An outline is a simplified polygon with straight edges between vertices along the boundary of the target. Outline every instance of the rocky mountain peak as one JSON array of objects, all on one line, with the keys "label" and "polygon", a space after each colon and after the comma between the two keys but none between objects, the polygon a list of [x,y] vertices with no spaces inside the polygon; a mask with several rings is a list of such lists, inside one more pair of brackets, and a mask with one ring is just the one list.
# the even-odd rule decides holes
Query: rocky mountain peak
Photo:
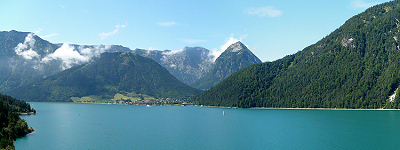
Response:
[{"label": "rocky mountain peak", "polygon": [[248,48],[241,42],[239,41],[231,45],[226,49],[229,51],[234,52],[238,52],[242,50],[248,50]]},{"label": "rocky mountain peak", "polygon": [[153,59],[164,67],[173,75],[179,80],[187,84],[192,83],[200,78],[210,70],[213,64],[212,59],[210,54],[210,50],[206,49],[202,47],[189,47],[185,46],[182,50],[172,51],[171,50],[144,52],[147,50],[137,50],[133,51],[133,53],[149,58]]},{"label": "rocky mountain peak", "polygon": [[208,89],[216,85],[224,79],[229,76],[233,73],[246,67],[256,63],[261,63],[261,60],[250,51],[244,44],[239,41],[229,46],[216,60],[215,63],[209,72],[204,76],[190,85],[196,88],[201,89]]}]

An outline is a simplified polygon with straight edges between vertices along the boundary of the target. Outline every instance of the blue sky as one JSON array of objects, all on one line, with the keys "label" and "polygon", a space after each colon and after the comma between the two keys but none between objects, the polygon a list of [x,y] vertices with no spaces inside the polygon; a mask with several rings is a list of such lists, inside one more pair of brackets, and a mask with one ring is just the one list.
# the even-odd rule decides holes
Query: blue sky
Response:
[{"label": "blue sky", "polygon": [[39,36],[53,43],[83,44],[88,45],[108,44],[122,45],[132,49],[175,50],[180,50],[186,46],[200,46],[218,52],[230,43],[240,40],[257,56],[263,61],[272,61],[297,52],[310,45],[315,43],[335,30],[353,16],[359,14],[369,7],[381,3],[387,2],[387,0],[309,0],[296,1],[290,0],[228,0],[204,0],[200,1],[184,0],[158,0],[100,1],[73,0],[65,1],[52,0],[47,1],[29,0],[0,0],[0,31],[6,31],[15,30],[33,32]]}]

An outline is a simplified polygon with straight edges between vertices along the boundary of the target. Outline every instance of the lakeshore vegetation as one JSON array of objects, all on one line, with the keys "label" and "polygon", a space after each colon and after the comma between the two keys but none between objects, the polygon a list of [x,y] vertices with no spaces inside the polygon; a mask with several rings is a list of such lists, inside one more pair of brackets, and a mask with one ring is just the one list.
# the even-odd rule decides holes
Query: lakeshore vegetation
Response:
[{"label": "lakeshore vegetation", "polygon": [[13,141],[15,141],[17,137],[20,137],[25,135],[33,131],[33,130],[30,126],[29,128],[27,122],[19,117],[19,114],[25,113],[26,114],[37,113],[35,112],[37,111],[30,107],[30,104],[23,101],[20,101],[12,97],[5,95],[0,94],[0,148],[3,149],[15,149],[14,144],[13,146]]}]

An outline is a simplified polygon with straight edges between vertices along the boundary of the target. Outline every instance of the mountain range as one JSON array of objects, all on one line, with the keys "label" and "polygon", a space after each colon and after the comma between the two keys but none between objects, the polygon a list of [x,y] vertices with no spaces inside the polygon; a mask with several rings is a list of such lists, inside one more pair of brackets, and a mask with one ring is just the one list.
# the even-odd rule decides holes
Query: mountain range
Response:
[{"label": "mountain range", "polygon": [[[238,51],[232,52],[229,48],[215,61],[215,56],[211,54],[210,50],[200,47],[186,47],[179,51],[163,50],[165,51],[136,49],[132,51],[131,49],[117,45],[80,45],[64,43],[62,44],[54,44],[42,39],[33,33],[27,32],[20,32],[13,30],[0,32],[0,69],[3,70],[0,74],[0,93],[4,93],[24,100],[35,101],[70,101],[72,97],[79,97],[93,95],[102,98],[112,98],[113,94],[120,92],[140,94],[143,94],[156,97],[180,97],[195,96],[192,94],[198,92],[189,87],[185,87],[190,91],[177,92],[182,94],[166,94],[160,90],[151,92],[147,89],[126,91],[116,88],[116,82],[110,83],[98,82],[96,78],[89,78],[81,76],[75,78],[76,72],[70,71],[81,67],[96,62],[103,53],[131,53],[149,58],[155,61],[164,67],[179,80],[187,84],[193,83],[204,76],[213,76],[209,73],[211,69],[213,72],[224,73],[223,75],[216,74],[212,79],[212,83],[216,84],[234,72],[247,66],[261,61],[247,49],[246,54],[251,53],[252,58],[240,60],[236,57],[228,58],[222,58],[229,53],[238,53]],[[94,87],[98,86],[103,89],[85,89],[77,88],[76,85],[85,86],[80,84],[74,85],[65,85],[63,82],[74,84],[76,80],[81,81],[80,78],[87,78],[86,83]],[[239,67],[219,68],[214,66],[230,66],[235,63]],[[147,72],[146,77],[153,73],[157,74],[161,73],[168,76],[165,72]],[[172,82],[168,85],[174,85],[176,81],[168,77],[164,77]],[[100,72],[95,72],[99,74],[91,76],[109,76]],[[118,82],[137,82],[119,79]],[[149,85],[135,85],[138,87],[143,86],[155,88]],[[112,84],[113,90],[104,87],[112,86],[108,84]],[[120,69],[117,73],[124,74]],[[36,96],[29,96],[25,93],[28,93]],[[155,84],[150,82],[145,82],[149,84]],[[114,64],[116,68],[119,64]],[[96,68],[98,71],[102,68]],[[73,91],[79,89],[79,92]],[[56,82],[54,78],[58,78]]]},{"label": "mountain range", "polygon": [[165,51],[153,50],[134,49],[133,53],[140,55],[144,57],[150,58],[162,65],[164,67],[173,75],[179,80],[187,84],[190,84],[199,79],[207,73],[211,68],[214,64],[214,57],[216,56],[211,55],[210,50],[200,47],[185,47],[183,50],[179,51],[163,50]]},{"label": "mountain range", "polygon": [[235,72],[246,67],[256,63],[261,63],[261,60],[256,56],[242,43],[239,41],[229,46],[221,55],[216,58],[211,54],[210,50],[200,47],[186,47],[180,51],[174,51],[166,50],[162,51],[154,50],[148,50],[136,49],[133,53],[146,57],[150,58],[154,60],[166,68],[172,74],[179,80],[193,87],[204,90],[208,89],[217,84],[230,75]]},{"label": "mountain range", "polygon": [[142,94],[151,96],[157,98],[165,98],[172,97],[174,98],[194,96],[202,91],[191,87],[179,81],[164,68],[153,60],[130,53],[121,53],[117,52],[111,53],[106,52],[97,57],[93,58],[90,62],[83,65],[76,66],[37,82],[19,87],[10,92],[17,98],[28,101],[56,101],[58,102],[73,101],[74,96],[76,98],[91,96],[101,97],[99,99],[112,99],[115,94],[122,93],[123,95],[136,94]]},{"label": "mountain range", "polygon": [[114,45],[110,46],[100,45],[82,45],[60,44],[53,44],[41,38],[30,32],[20,32],[13,30],[11,31],[6,31],[0,32],[0,71],[0,93],[4,93],[17,87],[43,79],[69,68],[86,63],[93,57],[98,56],[104,52],[130,52],[130,49],[120,46]]},{"label": "mountain range", "polygon": [[400,108],[399,90],[400,80],[400,50],[399,46],[400,28],[400,1],[392,1],[372,7],[346,21],[343,25],[321,40],[294,54],[272,62],[268,62],[252,65],[233,74],[215,86],[192,99],[195,104],[205,105],[235,107],[266,107],[289,108],[352,108],[357,109]]}]

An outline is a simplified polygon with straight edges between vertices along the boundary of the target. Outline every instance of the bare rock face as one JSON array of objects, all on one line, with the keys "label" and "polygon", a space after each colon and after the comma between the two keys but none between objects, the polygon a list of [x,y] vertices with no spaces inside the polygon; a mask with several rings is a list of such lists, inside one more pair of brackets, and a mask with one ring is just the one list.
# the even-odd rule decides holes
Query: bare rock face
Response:
[{"label": "bare rock face", "polygon": [[217,58],[213,67],[207,74],[192,84],[190,85],[193,87],[200,89],[208,89],[216,85],[224,79],[231,75],[233,73],[253,64],[260,63],[261,63],[261,60],[256,56],[243,44],[239,41],[229,46],[218,58]]},{"label": "bare rock face", "polygon": [[145,50],[137,49],[133,51],[133,53],[146,57],[153,59],[164,67],[173,75],[179,80],[187,84],[190,84],[199,79],[206,74],[210,70],[214,63],[214,57],[210,54],[210,50],[200,47],[186,47],[180,51],[174,51],[166,50],[162,51],[154,50]]}]

